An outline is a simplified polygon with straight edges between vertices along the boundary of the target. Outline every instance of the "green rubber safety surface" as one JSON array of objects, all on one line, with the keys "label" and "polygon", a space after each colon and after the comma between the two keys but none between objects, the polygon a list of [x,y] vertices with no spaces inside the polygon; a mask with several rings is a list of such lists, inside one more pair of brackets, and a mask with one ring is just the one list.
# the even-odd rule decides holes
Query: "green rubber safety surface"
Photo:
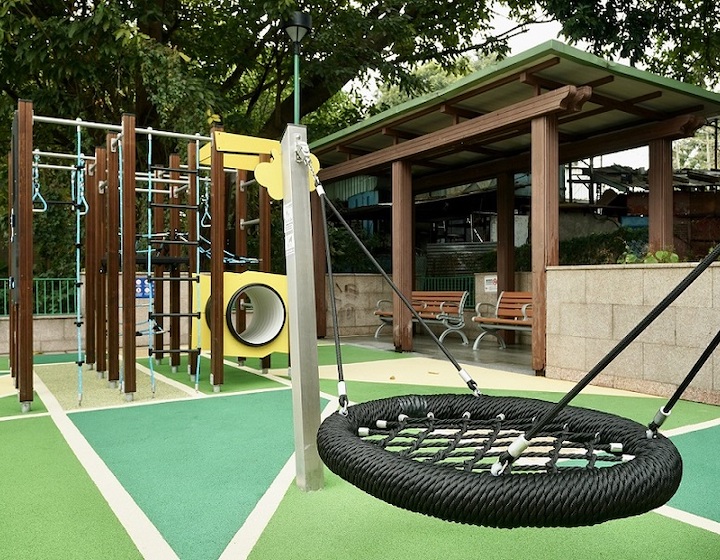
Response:
[{"label": "green rubber safety surface", "polygon": [[161,403],[149,406],[72,413],[71,419],[181,559],[217,559],[294,451],[291,391],[281,390],[260,393],[244,394]]},{"label": "green rubber safety surface", "polygon": [[142,557],[124,529],[49,417],[45,416],[0,422],[0,511],[0,558],[19,560],[35,560],[48,558],[79,559],[101,558],[108,560],[138,559]]},{"label": "green rubber safety surface", "polygon": [[720,523],[720,490],[717,486],[720,482],[720,465],[717,460],[720,453],[720,426],[712,427],[672,437],[672,441],[677,447],[683,458],[683,478],[679,489],[668,505],[676,508]]},{"label": "green rubber safety surface", "polygon": [[[0,398],[0,417],[6,417],[20,415],[21,413],[21,409],[20,404],[16,395],[9,396]],[[47,410],[42,402],[36,393],[33,393],[34,397],[31,406],[31,410],[27,414],[35,414],[48,412]]]},{"label": "green rubber safety surface", "polygon": [[[273,380],[232,365],[225,364],[223,371],[224,379],[221,390],[225,392],[240,392],[283,387],[285,386]],[[187,356],[183,356],[176,372],[174,373],[167,357],[161,363],[153,362],[153,370],[171,379],[181,383],[191,388],[195,388],[195,380],[191,378],[188,372]],[[210,381],[210,359],[201,356],[200,361],[200,377],[197,390],[205,394],[214,394],[214,389]],[[150,369],[150,358],[145,358],[137,361],[145,367]]]},{"label": "green rubber safety surface", "polygon": [[[275,560],[279,558],[291,558],[295,560],[327,560],[337,558],[360,559],[391,558],[395,560],[416,560],[421,559],[466,560],[472,558],[518,558],[538,560],[579,559],[589,557],[604,560],[632,559],[637,560],[682,560],[688,558],[719,559],[720,555],[720,536],[652,513],[590,527],[546,529],[495,529],[450,523],[397,508],[367,495],[326,470],[326,486],[321,492],[303,493],[293,485],[289,488],[282,503],[249,556],[249,560]],[[288,556],[288,543],[292,543],[292,553]]]}]

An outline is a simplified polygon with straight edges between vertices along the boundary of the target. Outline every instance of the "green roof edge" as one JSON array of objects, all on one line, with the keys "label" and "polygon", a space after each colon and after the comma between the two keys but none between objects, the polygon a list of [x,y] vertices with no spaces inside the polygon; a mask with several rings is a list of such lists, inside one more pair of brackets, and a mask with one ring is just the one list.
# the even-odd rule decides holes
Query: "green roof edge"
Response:
[{"label": "green roof edge", "polygon": [[484,68],[464,77],[440,90],[407,101],[374,116],[349,126],[337,132],[314,141],[310,145],[310,149],[318,149],[339,139],[378,125],[384,121],[406,114],[421,110],[426,106],[457,95],[481,82],[485,81],[495,75],[501,75],[536,59],[555,54],[582,64],[599,68],[604,68],[615,74],[623,75],[629,78],[669,89],[720,105],[720,94],[714,93],[697,86],[653,74],[649,72],[604,59],[553,39],[542,43],[519,54],[505,59],[491,66]]}]

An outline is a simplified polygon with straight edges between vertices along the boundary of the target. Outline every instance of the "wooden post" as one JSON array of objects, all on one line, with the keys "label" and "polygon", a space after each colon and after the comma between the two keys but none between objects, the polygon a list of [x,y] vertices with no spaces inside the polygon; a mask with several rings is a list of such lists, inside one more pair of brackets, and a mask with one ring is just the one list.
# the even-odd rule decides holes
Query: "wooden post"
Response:
[{"label": "wooden post", "polygon": [[[271,234],[271,203],[269,195],[266,188],[259,188],[259,256],[260,262],[258,270],[262,272],[272,272],[271,258],[272,256],[271,245],[272,241]],[[261,357],[261,369],[266,372],[271,366],[271,361],[270,356]],[[260,161],[265,162],[270,160],[269,155],[261,154]]]},{"label": "wooden post", "polygon": [[672,139],[662,138],[649,142],[649,163],[648,178],[649,194],[648,203],[649,225],[649,250],[654,251],[673,248],[674,244],[673,227],[673,185],[672,162]]},{"label": "wooden post", "polygon": [[[165,283],[162,281],[155,281],[152,286],[153,292],[153,307],[152,312],[155,313],[155,321],[161,330],[165,330],[165,323],[166,319],[163,315],[164,311],[165,295]],[[159,233],[165,231],[165,213],[162,204],[168,202],[165,198],[165,194],[158,192],[153,192],[149,198],[157,205],[152,210],[152,233]],[[153,335],[153,347],[154,353],[152,359],[157,363],[161,363],[164,357],[164,334],[160,332]],[[154,261],[151,272],[155,278],[163,278],[166,270],[166,266]]]},{"label": "wooden post", "polygon": [[[247,171],[243,170],[236,170],[235,191],[235,224],[234,222],[235,237],[234,250],[236,255],[243,256],[247,256],[248,248],[248,238],[247,231],[241,223],[248,218],[247,190],[244,184],[247,179]],[[236,309],[235,324],[237,332],[242,333],[246,328],[246,311],[239,304]],[[240,273],[248,269],[245,265],[236,264],[235,268],[235,272]],[[244,357],[238,356],[238,362],[244,362]]]},{"label": "wooden post", "polygon": [[547,267],[559,264],[559,163],[557,118],[553,115],[534,118],[531,125],[532,159],[531,167],[532,181],[531,214],[532,226],[531,240],[532,254],[533,327],[532,332],[532,366],[538,375],[544,375],[546,360],[546,324],[547,316],[546,303]]},{"label": "wooden post", "polygon": [[92,368],[96,362],[96,339],[97,299],[97,289],[99,278],[98,245],[99,241],[97,237],[98,227],[97,217],[99,213],[98,202],[98,185],[96,169],[89,161],[85,160],[83,172],[85,176],[86,194],[88,208],[85,218],[86,227],[85,244],[85,361]]},{"label": "wooden post", "polygon": [[18,104],[16,150],[18,164],[16,168],[16,187],[14,199],[15,215],[15,223],[14,232],[17,250],[15,256],[17,263],[14,271],[16,275],[14,279],[18,296],[17,303],[17,346],[16,351],[17,379],[22,412],[29,412],[33,398],[33,253],[32,170],[33,118],[33,106],[31,102],[21,100]]},{"label": "wooden post", "polygon": [[135,340],[136,326],[135,290],[136,268],[136,254],[135,250],[136,228],[136,182],[135,178],[136,168],[136,145],[135,116],[131,114],[124,114],[122,118],[122,166],[123,185],[122,208],[123,213],[122,220],[123,243],[122,248],[122,283],[123,321],[123,353],[124,391],[126,400],[133,400],[136,389],[136,344]]},{"label": "wooden post", "polygon": [[290,358],[293,365],[292,385],[296,467],[296,482],[300,489],[307,491],[320,489],[324,485],[323,468],[316,446],[316,436],[320,423],[319,375],[318,371],[315,310],[313,269],[306,264],[313,262],[310,210],[310,196],[307,167],[296,160],[296,149],[299,143],[306,143],[306,128],[295,125],[288,125],[281,144],[284,195],[283,208],[288,288],[288,307],[290,343]]},{"label": "wooden post", "polygon": [[326,275],[327,271],[326,258],[326,250],[324,241],[322,217],[322,202],[319,197],[315,196],[311,198],[311,213],[313,236],[313,241],[315,288],[315,294],[317,325],[317,338],[324,338],[327,334],[327,326]]},{"label": "wooden post", "polygon": [[[180,281],[176,279],[180,276],[180,265],[176,262],[170,267],[170,276],[175,279],[170,284],[170,311],[172,315],[170,321],[170,348],[174,351],[170,354],[171,370],[176,373],[180,363],[180,327],[181,323],[180,316]],[[180,208],[170,208],[170,238],[171,242],[169,253],[175,259],[179,259],[181,255],[181,248],[178,244],[180,227]],[[179,154],[171,154],[169,160],[169,166],[171,170],[169,175],[171,180],[179,180],[180,176],[179,172],[180,162]],[[173,194],[170,201],[171,204],[179,204],[179,198],[176,192],[178,185],[169,184]]]},{"label": "wooden post", "polygon": [[95,152],[96,193],[95,231],[98,237],[96,248],[95,265],[98,271],[97,285],[96,326],[95,338],[96,342],[96,370],[99,378],[103,378],[107,370],[107,314],[106,310],[107,300],[107,264],[102,266],[103,253],[107,245],[108,234],[107,225],[107,154],[106,148],[98,147]]},{"label": "wooden post", "polygon": [[[15,253],[16,249],[15,240],[13,235],[14,231],[15,200],[14,201],[16,156],[17,152],[16,140],[17,130],[17,112],[14,117],[13,128],[13,136],[11,144],[11,149],[8,155],[8,196],[9,220],[8,265],[8,275],[12,282],[17,276],[16,266],[16,258]],[[15,299],[15,291],[10,284],[8,303],[9,327],[9,363],[10,373],[16,389],[18,380],[16,359],[17,355],[17,307]]]},{"label": "wooden post", "polygon": [[223,154],[217,150],[214,133],[222,131],[222,127],[214,126],[211,132],[212,140],[211,163],[211,187],[210,200],[212,225],[211,230],[211,253],[213,257],[211,261],[211,382],[214,391],[219,392],[221,386],[224,382],[224,343],[223,338],[224,330],[223,326],[224,314],[223,252],[225,248],[225,229],[226,207],[224,193],[225,178]]},{"label": "wooden post", "polygon": [[119,154],[116,134],[108,134],[106,138],[107,162],[107,184],[106,188],[107,208],[107,294],[108,344],[108,385],[115,388],[120,378],[120,367],[119,363],[120,349],[120,256],[119,220],[120,214],[119,179]]},{"label": "wooden post", "polygon": [[[503,173],[497,177],[497,285],[498,297],[502,291],[515,291],[514,216],[515,193],[514,188],[514,173]],[[504,331],[503,335],[506,343],[515,343],[515,331]]]},{"label": "wooden post", "polygon": [[[392,272],[393,281],[404,295],[410,299],[413,286],[413,225],[412,221],[413,213],[413,202],[411,164],[406,161],[397,161],[392,164]],[[393,341],[397,351],[411,351],[413,347],[412,342],[412,318],[411,313],[397,295],[393,294]]]},{"label": "wooden post", "polygon": [[[192,206],[196,206],[198,202],[198,194],[197,145],[195,142],[190,142],[187,147],[188,175],[189,186],[188,191],[188,204]],[[188,249],[189,253],[189,269],[191,275],[197,276],[198,270],[197,247],[193,244],[198,242],[197,234],[198,216],[198,209],[194,211],[188,211],[187,218],[188,238],[191,243]],[[199,350],[197,351],[191,351],[189,355],[188,372],[194,380],[197,370],[197,365],[199,358]],[[192,311],[195,307],[195,288],[191,281],[188,285],[188,294],[189,310]],[[191,319],[188,331],[188,348],[193,349],[193,331],[196,326],[196,321]]]}]

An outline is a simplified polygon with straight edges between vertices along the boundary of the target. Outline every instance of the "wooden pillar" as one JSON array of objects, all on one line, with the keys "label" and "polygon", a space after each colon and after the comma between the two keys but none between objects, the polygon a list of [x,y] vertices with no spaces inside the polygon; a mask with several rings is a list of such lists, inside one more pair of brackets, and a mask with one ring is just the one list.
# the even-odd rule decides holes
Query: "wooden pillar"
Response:
[{"label": "wooden pillar", "polygon": [[[197,207],[194,211],[189,210],[187,215],[188,238],[191,243],[188,248],[189,254],[189,270],[191,275],[197,277],[198,267],[197,249],[195,244],[198,240],[197,236],[198,214],[197,208],[199,188],[197,164],[197,146],[196,142],[189,142],[187,148],[187,162],[189,187],[188,192],[188,205]],[[190,352],[189,356],[188,373],[195,378],[199,356],[199,350]],[[193,282],[188,282],[188,301],[190,310],[195,310],[195,288]],[[193,349],[193,332],[197,320],[191,320],[188,331],[188,348]]]},{"label": "wooden pillar", "polygon": [[315,294],[317,327],[316,332],[318,338],[325,338],[327,331],[327,324],[326,275],[327,271],[326,258],[326,251],[324,239],[322,217],[322,200],[313,192],[310,203],[313,237],[312,236],[314,260]]},{"label": "wooden pillar", "polygon": [[[271,234],[271,200],[266,188],[259,188],[259,256],[260,262],[259,267],[259,271],[264,272],[272,272],[271,257],[272,259],[271,245],[272,241]],[[270,356],[266,356],[261,359],[261,369],[264,371],[271,367],[271,361]],[[265,162],[270,161],[270,157],[265,154],[260,154],[260,161]]]},{"label": "wooden pillar", "polygon": [[[392,277],[399,290],[410,299],[413,286],[413,255],[414,251],[413,240],[413,202],[411,164],[406,161],[397,161],[392,163]],[[393,340],[396,351],[412,351],[412,315],[397,295],[393,295]]]},{"label": "wooden pillar", "polygon": [[224,286],[223,277],[224,269],[223,256],[225,248],[225,223],[226,215],[224,159],[223,154],[216,149],[215,133],[222,131],[222,126],[214,126],[211,132],[212,140],[211,163],[210,214],[212,222],[210,239],[211,246],[211,298],[211,383],[215,391],[219,391],[221,386],[224,382],[224,350],[223,329],[224,311]]},{"label": "wooden pillar", "polygon": [[[153,309],[148,311],[148,320],[150,320],[150,312],[155,314],[155,323],[164,332],[166,319],[164,315],[165,293],[165,282],[161,281],[152,282],[153,296]],[[165,231],[165,213],[163,204],[171,201],[164,199],[166,195],[160,192],[152,192],[149,197],[155,205],[151,210],[152,226],[151,230],[155,235]],[[159,364],[164,358],[164,336],[162,331],[152,335],[154,352],[152,358]],[[167,266],[151,260],[152,270],[146,269],[156,278],[164,278]],[[158,190],[172,187],[171,185],[159,184],[153,187]],[[148,240],[149,246],[154,249],[153,241],[160,241],[159,237]],[[148,322],[148,328],[152,328],[152,322]],[[151,169],[147,170],[152,173]]]},{"label": "wooden pillar", "polygon": [[515,287],[514,221],[514,206],[515,202],[514,173],[505,173],[497,177],[497,212],[498,216],[497,229],[497,257],[498,291],[513,291]]},{"label": "wooden pillar", "polygon": [[673,227],[673,186],[672,153],[672,140],[664,138],[649,142],[649,167],[648,174],[649,196],[648,203],[649,225],[649,249],[653,251],[672,248],[674,244]]},{"label": "wooden pillar", "polygon": [[98,226],[99,204],[97,175],[95,165],[86,160],[84,169],[88,208],[85,218],[86,228],[85,245],[85,362],[91,366],[96,363],[96,339],[97,299],[97,288],[99,281],[98,236],[97,238]]},{"label": "wooden pillar", "polygon": [[107,371],[107,313],[106,309],[107,303],[107,264],[103,266],[102,261],[107,245],[108,234],[107,223],[107,150],[103,147],[97,147],[95,153],[96,196],[97,208],[95,221],[97,241],[96,258],[95,262],[98,271],[97,286],[95,337],[96,343],[96,370],[99,377],[103,377]]},{"label": "wooden pillar", "polygon": [[123,389],[126,400],[132,400],[136,391],[136,344],[135,340],[136,326],[135,290],[136,266],[135,242],[136,236],[136,145],[135,116],[131,114],[124,114],[122,118],[122,169],[123,185],[122,208],[122,233],[123,237],[122,250],[122,255],[123,359]]},{"label": "wooden pillar", "polygon": [[547,312],[546,305],[547,267],[559,264],[559,182],[558,129],[556,116],[545,116],[534,119],[531,124],[532,160],[531,166],[532,182],[531,212],[532,228],[531,240],[532,252],[532,281],[534,325],[532,332],[532,366],[538,375],[543,375],[546,363],[546,326]]},{"label": "wooden pillar", "polygon": [[108,331],[108,382],[110,386],[115,386],[119,381],[120,329],[120,254],[119,222],[120,212],[119,181],[119,154],[117,144],[117,134],[108,134],[106,138],[107,162],[107,183],[106,187],[107,209],[107,309]]},{"label": "wooden pillar", "polygon": [[[176,207],[170,207],[170,238],[171,242],[169,250],[170,256],[176,259],[170,270],[170,276],[174,279],[170,283],[170,311],[172,315],[170,319],[170,347],[172,351],[170,355],[170,362],[173,371],[177,371],[181,361],[180,348],[181,313],[180,304],[180,266],[178,261],[181,255],[181,248],[179,244],[180,220],[180,209]],[[175,181],[179,180],[180,159],[179,154],[171,154],[169,160],[170,173],[169,178]],[[180,201],[177,192],[178,184],[169,183],[169,187],[173,194],[169,202],[174,205],[178,205]]]},{"label": "wooden pillar", "polygon": [[[503,173],[497,177],[497,285],[498,297],[502,291],[515,291],[515,285],[514,208],[515,200],[514,173]],[[511,344],[515,342],[515,331],[504,331],[503,336],[506,343]]]},{"label": "wooden pillar", "polygon": [[[9,219],[9,230],[8,235],[9,239],[8,248],[8,273],[9,279],[14,279],[16,275],[15,241],[13,237],[14,227],[13,223],[15,211],[14,191],[15,185],[15,172],[16,162],[15,157],[17,153],[16,139],[17,129],[17,114],[14,119],[13,128],[13,136],[11,145],[11,149],[8,155],[8,197]],[[17,340],[17,307],[15,299],[14,289],[9,285],[8,309],[9,321],[9,365],[11,376],[14,380],[14,385],[17,389],[17,369],[16,358],[17,354],[16,350]]]},{"label": "wooden pillar", "polygon": [[16,155],[18,164],[15,169],[17,176],[13,178],[17,181],[14,200],[15,214],[14,232],[17,250],[16,254],[17,264],[14,271],[17,294],[17,316],[16,321],[17,343],[15,359],[20,402],[22,411],[29,411],[33,400],[33,249],[32,176],[33,112],[33,104],[28,101],[20,101],[18,105],[17,118],[17,134]]},{"label": "wooden pillar", "polygon": [[[238,256],[247,256],[248,250],[248,239],[247,230],[243,224],[243,221],[248,219],[248,203],[247,190],[244,184],[247,180],[247,171],[243,170],[236,170],[235,193],[235,219],[234,226],[235,234],[234,253]],[[246,328],[246,310],[239,305],[236,308],[235,325],[237,332],[242,333]],[[246,265],[237,264],[235,267],[235,272],[240,273],[248,269]],[[238,362],[243,362],[245,357],[238,357]]]}]

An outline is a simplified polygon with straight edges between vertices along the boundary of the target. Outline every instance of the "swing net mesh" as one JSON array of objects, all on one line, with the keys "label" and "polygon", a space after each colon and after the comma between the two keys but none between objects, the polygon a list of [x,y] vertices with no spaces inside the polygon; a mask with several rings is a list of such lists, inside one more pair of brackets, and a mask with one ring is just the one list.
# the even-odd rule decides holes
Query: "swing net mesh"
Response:
[{"label": "swing net mesh", "polygon": [[666,503],[676,491],[682,474],[682,460],[672,443],[662,436],[648,439],[645,426],[607,413],[568,406],[530,442],[528,449],[500,476],[491,475],[490,468],[517,437],[526,432],[553,404],[535,399],[462,395],[410,395],[349,406],[347,416],[335,413],[324,421],[318,433],[318,448],[323,461],[334,472],[365,491],[396,506],[451,521],[504,528],[591,525],[612,519],[640,514]]}]

